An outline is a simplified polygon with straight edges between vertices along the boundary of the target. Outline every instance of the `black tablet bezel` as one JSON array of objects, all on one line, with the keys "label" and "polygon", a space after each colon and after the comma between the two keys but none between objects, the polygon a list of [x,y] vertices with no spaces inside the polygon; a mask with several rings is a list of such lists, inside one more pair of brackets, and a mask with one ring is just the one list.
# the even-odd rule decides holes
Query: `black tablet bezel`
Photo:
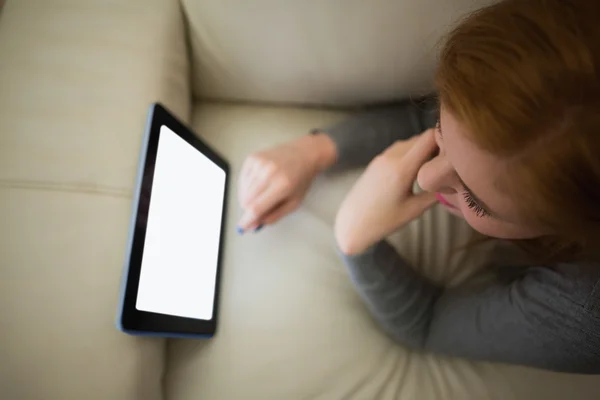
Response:
[{"label": "black tablet bezel", "polygon": [[[178,120],[160,104],[154,103],[151,108],[149,127],[145,140],[146,150],[141,156],[136,199],[134,203],[135,221],[132,221],[128,258],[126,262],[126,280],[123,288],[122,299],[122,308],[120,318],[120,327],[128,333],[151,334],[173,336],[211,336],[215,333],[218,319],[220,287],[224,244],[224,238],[229,181],[229,164]],[[160,130],[163,125],[169,128],[188,143],[212,161],[225,172],[225,185],[216,277],[216,283],[212,319],[204,320],[140,311],[135,306],[137,298],[147,223]]]}]

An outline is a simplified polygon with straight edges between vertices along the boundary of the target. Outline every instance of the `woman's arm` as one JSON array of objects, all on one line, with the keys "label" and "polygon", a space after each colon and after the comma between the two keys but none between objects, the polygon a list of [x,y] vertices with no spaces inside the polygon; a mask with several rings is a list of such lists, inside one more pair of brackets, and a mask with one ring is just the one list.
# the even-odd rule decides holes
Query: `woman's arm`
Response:
[{"label": "woman's arm", "polygon": [[438,117],[438,111],[437,100],[433,97],[405,100],[397,104],[379,108],[358,114],[345,120],[338,124],[326,129],[316,131],[324,133],[332,139],[337,149],[337,159],[333,169],[343,169],[367,165],[376,156],[395,142],[399,140],[404,140],[421,133],[427,129],[434,127]]},{"label": "woman's arm", "polygon": [[294,141],[255,153],[249,156],[243,164],[238,185],[238,199],[244,212],[238,223],[238,231],[241,233],[275,223],[298,207],[302,202],[316,175],[324,170],[347,168],[365,164],[397,140],[408,138],[424,131],[426,127],[435,125],[437,118],[437,105],[434,97],[415,100],[406,100],[393,106],[383,107],[359,114],[328,129],[315,130],[321,134],[303,136]]},{"label": "woman's arm", "polygon": [[509,283],[498,282],[477,288],[459,288],[445,289],[431,283],[411,268],[388,243],[383,240],[360,255],[343,257],[355,285],[375,317],[396,340],[410,347],[472,359],[520,364],[558,371],[582,373],[600,373],[600,316],[588,307],[580,298],[589,296],[598,277],[595,271],[572,265],[566,266],[564,270],[532,267],[519,279]]}]

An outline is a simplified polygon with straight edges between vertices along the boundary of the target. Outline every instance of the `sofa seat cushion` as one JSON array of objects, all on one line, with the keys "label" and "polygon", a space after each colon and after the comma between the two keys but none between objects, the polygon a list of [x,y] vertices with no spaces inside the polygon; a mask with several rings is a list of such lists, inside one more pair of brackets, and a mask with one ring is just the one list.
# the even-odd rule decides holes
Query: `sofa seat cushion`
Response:
[{"label": "sofa seat cushion", "polygon": [[[341,176],[323,176],[316,182],[302,207],[277,225],[267,227],[257,234],[236,235],[235,227],[239,213],[234,185],[229,204],[221,303],[221,318],[216,337],[206,341],[169,340],[166,391],[169,400],[212,399],[400,399],[499,399],[563,399],[567,398],[596,399],[600,389],[600,380],[596,377],[559,374],[527,368],[447,358],[408,350],[392,341],[374,322],[353,288],[334,248],[332,225],[336,209],[359,172],[355,171]],[[326,125],[343,117],[344,113],[332,111],[202,103],[195,106],[193,117],[194,130],[232,162],[234,183],[245,156],[253,151],[305,134],[309,129]],[[471,239],[471,229],[438,206],[392,237],[394,244],[426,274],[436,280],[456,284],[477,271],[498,250],[493,243],[457,254],[447,262],[452,250]]]},{"label": "sofa seat cushion", "polygon": [[114,324],[119,282],[124,254],[131,200],[126,196],[98,196],[94,194],[31,190],[19,188],[0,188],[0,225],[6,233],[0,241],[2,276],[0,280],[0,399],[74,399],[157,400],[162,398],[160,380],[163,373],[164,348],[161,340],[131,337],[117,331]]}]

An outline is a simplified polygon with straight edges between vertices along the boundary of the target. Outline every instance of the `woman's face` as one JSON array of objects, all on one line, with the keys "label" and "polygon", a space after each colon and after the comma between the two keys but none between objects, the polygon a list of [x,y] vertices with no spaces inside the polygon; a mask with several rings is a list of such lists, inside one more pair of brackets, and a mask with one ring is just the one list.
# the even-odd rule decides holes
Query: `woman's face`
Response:
[{"label": "woman's face", "polygon": [[463,218],[474,229],[487,236],[505,239],[523,239],[539,237],[545,233],[543,229],[525,223],[519,213],[515,203],[508,194],[499,189],[498,182],[505,170],[502,160],[476,147],[465,135],[465,128],[442,107],[439,128],[436,133],[436,140],[440,150],[439,155],[422,166],[418,174],[418,185],[426,191],[435,192],[440,201],[451,213]]}]

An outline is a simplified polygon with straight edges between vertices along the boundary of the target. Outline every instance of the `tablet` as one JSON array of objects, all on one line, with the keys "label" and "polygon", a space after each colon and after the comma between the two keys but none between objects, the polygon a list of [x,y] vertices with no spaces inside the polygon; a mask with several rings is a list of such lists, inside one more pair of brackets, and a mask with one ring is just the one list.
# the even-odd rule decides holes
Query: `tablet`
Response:
[{"label": "tablet", "polygon": [[172,337],[210,337],[215,333],[218,316],[218,306],[229,169],[228,163],[159,104],[153,104],[150,109],[147,126],[140,157],[127,252],[122,280],[120,302],[117,319],[117,328],[130,334]]}]

